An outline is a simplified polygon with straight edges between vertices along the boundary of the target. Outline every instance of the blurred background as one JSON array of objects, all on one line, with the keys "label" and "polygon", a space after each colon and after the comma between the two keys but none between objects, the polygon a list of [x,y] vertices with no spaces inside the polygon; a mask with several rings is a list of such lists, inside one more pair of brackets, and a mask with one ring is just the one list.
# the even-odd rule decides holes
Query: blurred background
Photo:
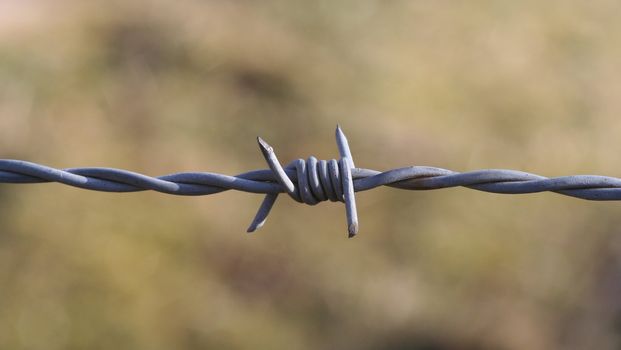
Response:
[{"label": "blurred background", "polygon": [[[149,1],[5,0],[0,3],[0,158],[24,159],[56,167],[111,166],[156,175],[185,171],[209,171],[231,174],[266,167],[254,140],[258,134],[272,144],[283,162],[312,155],[325,159],[337,157],[333,128],[340,122],[348,136],[357,166],[381,170],[410,165],[430,165],[461,171],[489,168],[517,169],[549,176],[588,174],[621,176],[621,97],[621,26],[619,1],[370,1]],[[619,349],[621,345],[621,207],[616,203],[588,202],[548,193],[517,196],[496,195],[464,189],[412,192],[383,188],[357,194],[361,228],[358,238],[347,239],[343,205],[325,202],[310,208],[282,196],[264,228],[251,236],[244,232],[263,196],[231,191],[208,197],[176,197],[153,193],[112,194],[86,191],[55,184],[0,186],[0,349]]]}]

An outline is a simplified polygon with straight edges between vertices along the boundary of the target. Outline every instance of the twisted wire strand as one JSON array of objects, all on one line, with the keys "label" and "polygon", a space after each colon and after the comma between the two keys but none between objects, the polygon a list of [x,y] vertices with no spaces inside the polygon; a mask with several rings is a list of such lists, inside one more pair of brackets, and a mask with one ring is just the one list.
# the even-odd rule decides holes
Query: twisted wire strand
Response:
[{"label": "twisted wire strand", "polygon": [[56,182],[84,189],[108,192],[133,192],[151,190],[167,194],[193,196],[214,194],[229,190],[266,194],[265,198],[248,230],[250,232],[262,227],[279,193],[285,193],[298,202],[313,205],[326,200],[345,202],[348,221],[348,231],[350,237],[359,232],[354,193],[384,186],[408,190],[431,190],[455,187],[465,187],[481,191],[503,194],[523,194],[549,191],[581,199],[602,201],[607,200],[621,200],[621,178],[593,175],[576,175],[551,178],[520,171],[501,169],[486,169],[461,173],[441,168],[424,166],[410,166],[381,172],[376,170],[355,167],[347,140],[341,128],[337,126],[336,137],[341,159],[325,161],[310,157],[306,160],[298,159],[283,167],[279,162],[271,146],[259,138],[259,146],[270,168],[255,170],[232,176],[209,172],[185,172],[153,177],[121,169],[96,167],[58,169],[21,160],[0,159],[0,183],[26,184]]}]

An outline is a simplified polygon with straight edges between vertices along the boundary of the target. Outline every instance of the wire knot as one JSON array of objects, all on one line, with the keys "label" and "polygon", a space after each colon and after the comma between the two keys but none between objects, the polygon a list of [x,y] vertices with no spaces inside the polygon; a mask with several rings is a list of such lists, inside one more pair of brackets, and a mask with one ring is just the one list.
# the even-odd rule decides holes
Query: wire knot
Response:
[{"label": "wire knot", "polygon": [[[275,152],[269,144],[259,137],[257,139],[261,151],[276,180],[290,197],[298,202],[313,205],[325,200],[345,202],[349,237],[355,236],[358,231],[358,224],[354,193],[353,180],[351,170],[355,167],[347,139],[341,128],[337,125],[336,134],[337,145],[341,157],[338,161],[334,159],[327,161],[318,159],[312,156],[305,161],[301,158],[294,161],[283,168],[276,156]],[[247,231],[253,232],[264,224],[269,213],[279,193],[267,193],[253,221]]]}]

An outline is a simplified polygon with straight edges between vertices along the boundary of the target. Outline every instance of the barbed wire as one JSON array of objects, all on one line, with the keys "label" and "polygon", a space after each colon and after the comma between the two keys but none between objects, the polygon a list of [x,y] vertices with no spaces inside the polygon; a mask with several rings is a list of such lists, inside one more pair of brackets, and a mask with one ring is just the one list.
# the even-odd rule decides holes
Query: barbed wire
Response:
[{"label": "barbed wire", "polygon": [[22,160],[0,159],[0,183],[25,184],[55,182],[84,189],[108,192],[133,192],[151,190],[167,194],[193,196],[213,194],[231,190],[265,194],[265,198],[247,231],[252,232],[263,226],[272,207],[280,193],[286,193],[297,202],[314,205],[325,200],[345,202],[349,237],[358,234],[358,221],[354,193],[384,186],[408,190],[430,190],[460,186],[481,191],[504,194],[522,194],[549,191],[586,200],[621,200],[621,178],[593,175],[576,175],[550,178],[521,171],[500,169],[487,169],[461,173],[445,169],[425,166],[412,166],[394,169],[382,172],[375,170],[355,167],[347,139],[341,128],[337,125],[336,137],[340,160],[319,160],[311,156],[306,160],[298,159],[283,167],[278,160],[272,147],[259,137],[257,142],[270,169],[255,170],[232,176],[209,172],[184,172],[155,177],[120,169],[96,167],[58,169]]}]

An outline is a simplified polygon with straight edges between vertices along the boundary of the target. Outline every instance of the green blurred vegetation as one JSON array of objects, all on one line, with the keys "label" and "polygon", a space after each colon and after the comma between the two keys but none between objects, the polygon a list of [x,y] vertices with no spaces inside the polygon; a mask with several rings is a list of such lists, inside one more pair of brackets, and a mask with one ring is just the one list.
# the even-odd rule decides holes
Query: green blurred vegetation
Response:
[{"label": "green blurred vegetation", "polygon": [[[457,170],[509,167],[551,176],[588,173],[620,176],[618,151],[621,147],[620,3],[616,1],[351,1],[145,1],[7,0],[0,3],[0,157],[25,159],[57,167],[111,166],[157,175],[180,171],[206,170],[230,174],[265,167],[254,140],[258,134],[273,144],[283,162],[311,154],[327,159],[337,155],[332,132],[337,122],[345,128],[358,166],[380,169],[409,165],[432,165]],[[618,349],[621,345],[621,217],[617,203],[592,203],[551,194],[504,196],[459,189],[428,192],[406,192],[386,188],[357,194],[362,233],[348,241],[343,207],[329,202],[309,208],[284,199],[279,201],[265,228],[253,236],[243,233],[262,197],[231,191],[211,197],[181,198],[152,193],[107,194],[50,185],[0,186],[0,349]]]}]

